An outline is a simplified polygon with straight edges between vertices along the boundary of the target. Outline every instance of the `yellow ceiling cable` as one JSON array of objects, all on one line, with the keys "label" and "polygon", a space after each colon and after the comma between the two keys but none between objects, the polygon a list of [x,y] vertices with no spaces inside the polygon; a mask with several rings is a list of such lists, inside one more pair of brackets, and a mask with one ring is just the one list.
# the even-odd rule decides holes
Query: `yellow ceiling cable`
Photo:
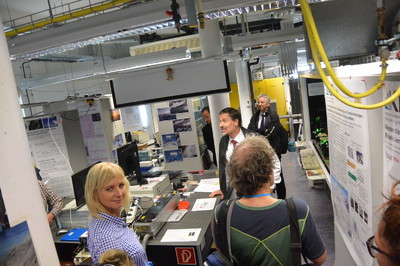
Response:
[{"label": "yellow ceiling cable", "polygon": [[400,86],[394,94],[385,100],[377,104],[365,105],[353,102],[348,100],[338,93],[338,92],[330,83],[320,63],[320,56],[325,64],[328,72],[333,81],[339,89],[349,97],[358,98],[362,98],[372,94],[382,86],[386,75],[387,64],[385,58],[381,58],[382,64],[382,71],[378,83],[372,88],[365,93],[355,94],[348,90],[337,77],[333,70],[327,57],[319,37],[310,8],[306,0],[299,0],[304,18],[314,62],[321,77],[324,83],[332,94],[341,101],[347,105],[361,109],[374,109],[382,107],[389,104],[400,96]]}]

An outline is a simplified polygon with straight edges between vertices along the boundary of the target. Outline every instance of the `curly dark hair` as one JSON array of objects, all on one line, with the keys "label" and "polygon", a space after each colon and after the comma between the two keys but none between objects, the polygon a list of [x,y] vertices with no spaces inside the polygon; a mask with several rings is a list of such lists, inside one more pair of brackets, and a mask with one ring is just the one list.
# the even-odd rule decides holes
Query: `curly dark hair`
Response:
[{"label": "curly dark hair", "polygon": [[382,205],[381,209],[383,209],[382,219],[380,225],[380,234],[387,242],[391,247],[391,251],[387,253],[395,258],[396,262],[400,262],[400,200],[400,194],[396,193],[396,189],[400,184],[400,179],[392,185],[390,196],[384,196],[388,201]]},{"label": "curly dark hair", "polygon": [[231,186],[239,192],[245,195],[253,195],[265,184],[273,180],[274,155],[274,151],[265,137],[259,135],[249,134],[234,150],[226,169],[227,174],[230,178]]}]

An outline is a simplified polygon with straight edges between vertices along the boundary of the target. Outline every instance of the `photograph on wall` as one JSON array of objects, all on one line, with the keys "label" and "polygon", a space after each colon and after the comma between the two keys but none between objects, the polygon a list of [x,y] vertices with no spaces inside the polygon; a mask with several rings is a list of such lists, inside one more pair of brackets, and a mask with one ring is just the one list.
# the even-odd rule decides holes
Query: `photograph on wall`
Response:
[{"label": "photograph on wall", "polygon": [[185,132],[192,131],[192,128],[190,118],[184,118],[186,119],[181,119],[173,120],[173,124],[174,132]]},{"label": "photograph on wall", "polygon": [[27,126],[28,130],[31,131],[41,129],[43,128],[43,124],[42,119],[34,119],[36,120],[31,120],[26,123],[28,123]]},{"label": "photograph on wall", "polygon": [[181,99],[183,100],[177,100],[171,101],[169,102],[170,110],[171,114],[184,113],[190,112],[189,111],[188,104],[186,99]]},{"label": "photograph on wall", "polygon": [[91,115],[92,117],[92,121],[95,122],[101,121],[101,117],[100,113],[95,113]]},{"label": "photograph on wall", "polygon": [[115,109],[111,110],[111,121],[113,122],[118,121],[122,118],[121,117],[120,109]]},{"label": "photograph on wall", "polygon": [[163,146],[164,148],[173,147],[178,147],[180,144],[180,137],[178,133],[174,133],[172,134],[163,134],[162,136],[162,140]]},{"label": "photograph on wall", "polygon": [[172,120],[176,119],[176,115],[171,115],[170,110],[170,108],[168,107],[164,108],[158,108],[157,111],[158,113],[159,121]]},{"label": "photograph on wall", "polygon": [[57,117],[55,116],[51,117],[42,119],[43,124],[44,128],[55,127],[59,126],[58,125],[57,121]]},{"label": "photograph on wall", "polygon": [[196,146],[194,145],[181,145],[183,146],[179,146],[179,148],[182,152],[183,158],[190,158],[197,157]]},{"label": "photograph on wall", "polygon": [[28,226],[26,221],[23,222],[0,233],[0,265],[39,265],[34,248]]},{"label": "photograph on wall", "polygon": [[183,161],[183,156],[181,150],[171,150],[169,151],[165,151],[166,163],[170,163],[174,162]]},{"label": "photograph on wall", "polygon": [[115,136],[114,139],[114,147],[117,148],[122,147],[124,144],[123,138],[122,134],[119,134]]}]

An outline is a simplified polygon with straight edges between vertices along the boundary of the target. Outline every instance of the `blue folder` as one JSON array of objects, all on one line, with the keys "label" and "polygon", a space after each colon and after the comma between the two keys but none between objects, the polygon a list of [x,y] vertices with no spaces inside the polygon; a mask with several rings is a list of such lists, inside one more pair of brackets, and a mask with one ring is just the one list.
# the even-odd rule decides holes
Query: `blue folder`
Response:
[{"label": "blue folder", "polygon": [[83,228],[74,228],[64,235],[60,240],[61,241],[79,241],[79,237],[87,231],[87,229]]}]

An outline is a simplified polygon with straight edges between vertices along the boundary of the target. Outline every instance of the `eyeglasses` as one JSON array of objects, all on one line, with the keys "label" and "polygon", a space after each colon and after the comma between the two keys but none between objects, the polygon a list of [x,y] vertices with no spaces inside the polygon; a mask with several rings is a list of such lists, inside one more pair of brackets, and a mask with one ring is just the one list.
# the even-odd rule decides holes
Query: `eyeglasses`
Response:
[{"label": "eyeglasses", "polygon": [[380,253],[392,259],[396,259],[396,258],[390,255],[376,246],[375,239],[374,241],[375,236],[371,236],[366,242],[368,249],[370,255],[374,258],[376,258],[378,254],[379,253]]}]

